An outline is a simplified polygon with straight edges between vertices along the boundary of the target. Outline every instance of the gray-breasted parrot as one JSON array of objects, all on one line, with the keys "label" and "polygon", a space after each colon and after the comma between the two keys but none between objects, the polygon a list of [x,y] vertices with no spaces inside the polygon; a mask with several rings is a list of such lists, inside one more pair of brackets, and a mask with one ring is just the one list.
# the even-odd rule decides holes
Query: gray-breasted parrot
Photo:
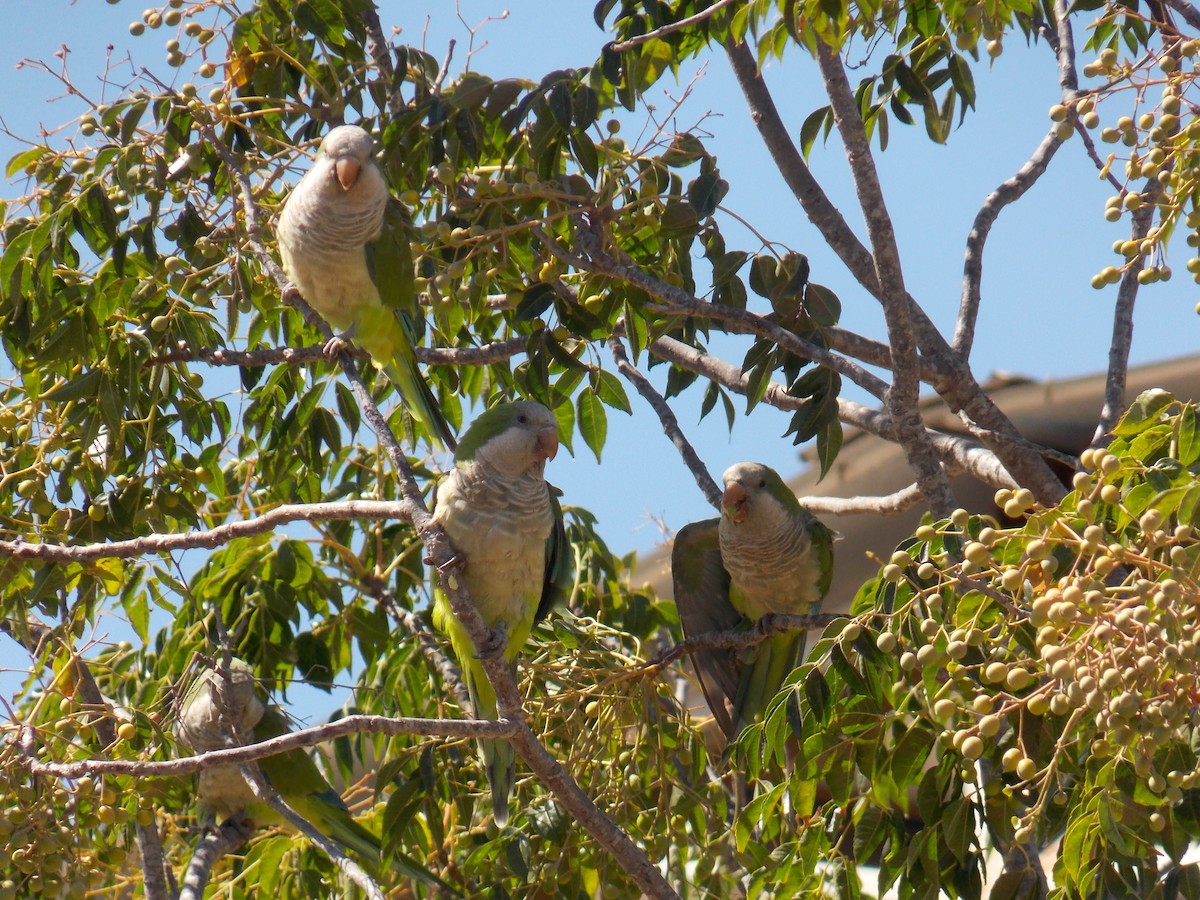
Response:
[{"label": "gray-breasted parrot", "polygon": [[[438,483],[433,520],[442,526],[463,562],[463,580],[470,597],[489,630],[503,623],[507,632],[506,657],[515,670],[515,660],[536,622],[546,616],[565,594],[572,577],[572,560],[556,491],[543,478],[545,463],[556,455],[560,441],[554,413],[536,401],[502,403],[482,413],[465,432],[456,451],[454,468]],[[435,591],[434,624],[448,635],[463,672],[477,718],[497,718],[496,697],[477,655],[477,649],[440,589]],[[508,820],[508,796],[515,778],[515,754],[507,741],[480,740],[479,747],[490,784],[494,820],[502,827]]]},{"label": "gray-breasted parrot", "polygon": [[[732,465],[723,475],[724,488],[721,517],[689,524],[678,532],[672,552],[672,575],[675,600],[686,637],[731,629],[772,614],[804,615],[817,612],[831,582],[833,533],[802,506],[777,473],[764,464],[745,462]],[[774,634],[749,650],[708,649],[692,653],[693,664],[714,718],[728,738],[734,738],[744,726],[760,717],[789,674],[802,661],[805,631]]]},{"label": "gray-breasted parrot", "polygon": [[[326,835],[357,855],[370,872],[378,872],[381,845],[377,837],[353,819],[344,802],[321,773],[313,759],[299,748],[258,760],[263,775],[291,808]],[[198,780],[198,799],[203,812],[223,820],[240,812],[258,827],[287,824],[280,814],[255,796],[236,765],[202,768]],[[198,754],[227,746],[214,694],[213,681],[220,676],[211,668],[199,675],[184,697],[174,728],[175,739]],[[291,731],[280,707],[263,701],[251,667],[242,660],[233,659],[229,668],[232,684],[231,711],[249,742],[258,743]],[[410,876],[429,880],[427,873],[402,864],[398,867]]]},{"label": "gray-breasted parrot", "polygon": [[419,369],[414,349],[415,273],[407,232],[407,211],[390,195],[383,173],[374,160],[375,146],[369,134],[359,126],[343,125],[332,129],[321,142],[315,162],[286,200],[276,227],[284,271],[310,306],[321,315],[342,338],[352,340],[368,352],[374,362],[395,385],[408,412],[445,446],[454,447],[454,436]]}]

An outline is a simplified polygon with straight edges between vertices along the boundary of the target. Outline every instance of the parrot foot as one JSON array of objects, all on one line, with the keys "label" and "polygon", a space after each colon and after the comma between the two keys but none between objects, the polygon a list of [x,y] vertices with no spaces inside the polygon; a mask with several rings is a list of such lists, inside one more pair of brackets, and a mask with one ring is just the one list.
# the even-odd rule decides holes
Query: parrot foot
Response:
[{"label": "parrot foot", "polygon": [[781,619],[776,613],[766,613],[757,620],[754,625],[755,630],[764,637],[767,637],[774,633],[776,624]]},{"label": "parrot foot", "polygon": [[330,361],[335,361],[342,351],[348,348],[349,342],[347,338],[343,335],[336,335],[328,340],[322,351],[323,355]]},{"label": "parrot foot", "polygon": [[498,622],[487,636],[483,644],[477,648],[476,658],[481,659],[485,657],[498,655],[503,652],[507,644],[508,632],[507,622]]}]

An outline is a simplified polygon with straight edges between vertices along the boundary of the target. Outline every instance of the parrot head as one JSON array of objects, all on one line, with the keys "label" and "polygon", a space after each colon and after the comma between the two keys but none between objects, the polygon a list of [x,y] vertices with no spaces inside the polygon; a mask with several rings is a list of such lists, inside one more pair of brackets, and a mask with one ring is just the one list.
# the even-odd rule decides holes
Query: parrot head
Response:
[{"label": "parrot head", "polygon": [[554,458],[558,451],[559,441],[557,420],[549,409],[537,401],[517,401],[500,404],[485,411],[472,423],[460,440],[455,456],[456,463],[482,462],[507,474],[518,474],[542,467],[546,461]]},{"label": "parrot head", "polygon": [[721,506],[722,515],[735,524],[742,524],[760,506],[772,499],[788,511],[798,506],[795,496],[774,469],[761,463],[743,462],[732,466],[723,473],[724,490]]},{"label": "parrot head", "polygon": [[329,169],[328,175],[345,191],[351,190],[358,182],[361,171],[372,164],[375,148],[371,137],[362,127],[351,125],[341,125],[331,130],[322,141],[318,151],[318,163],[324,163]]}]

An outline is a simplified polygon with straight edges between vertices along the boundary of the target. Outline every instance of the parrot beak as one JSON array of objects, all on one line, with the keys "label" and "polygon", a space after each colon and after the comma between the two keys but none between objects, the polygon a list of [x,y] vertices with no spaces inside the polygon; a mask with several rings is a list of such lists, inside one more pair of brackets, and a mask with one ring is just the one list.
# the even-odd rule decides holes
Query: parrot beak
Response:
[{"label": "parrot beak", "polygon": [[722,513],[736,524],[743,522],[747,515],[747,493],[744,487],[737,482],[731,482],[724,491],[722,499]]},{"label": "parrot beak", "polygon": [[557,428],[552,426],[547,426],[538,431],[536,440],[535,455],[540,461],[553,460],[558,452],[559,444],[559,439]]},{"label": "parrot beak", "polygon": [[335,175],[343,190],[349,190],[356,184],[361,168],[360,164],[356,160],[349,158],[342,158],[337,160],[334,166]]}]

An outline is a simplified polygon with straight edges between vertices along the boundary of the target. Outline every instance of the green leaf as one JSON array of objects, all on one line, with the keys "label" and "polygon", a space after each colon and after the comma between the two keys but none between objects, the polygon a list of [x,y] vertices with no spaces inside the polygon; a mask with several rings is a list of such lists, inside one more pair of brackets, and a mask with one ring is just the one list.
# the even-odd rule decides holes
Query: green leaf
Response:
[{"label": "green leaf", "polygon": [[514,320],[519,321],[529,321],[540,317],[553,303],[555,296],[554,288],[550,284],[539,282],[524,291],[514,313]]},{"label": "green leaf", "polygon": [[586,444],[594,453],[599,464],[601,458],[601,452],[605,442],[607,433],[607,416],[603,404],[597,394],[589,390],[583,390],[577,397],[577,420],[580,432]]},{"label": "green leaf", "polygon": [[1140,394],[1130,405],[1113,430],[1115,436],[1129,436],[1138,434],[1157,422],[1159,418],[1176,399],[1170,392],[1160,389],[1151,389]]},{"label": "green leaf", "polygon": [[714,170],[700,175],[689,184],[687,191],[688,201],[701,219],[707,218],[713,214],[728,191],[729,186],[727,182],[719,176],[718,171]]},{"label": "green leaf", "polygon": [[632,414],[632,409],[627,395],[621,382],[613,373],[602,370],[594,370],[593,375],[594,389],[601,400],[607,405],[620,410],[628,414]]},{"label": "green leaf", "polygon": [[803,157],[807,160],[818,133],[823,130],[827,138],[833,123],[832,107],[826,106],[811,112],[802,125],[800,133],[800,147]]}]

